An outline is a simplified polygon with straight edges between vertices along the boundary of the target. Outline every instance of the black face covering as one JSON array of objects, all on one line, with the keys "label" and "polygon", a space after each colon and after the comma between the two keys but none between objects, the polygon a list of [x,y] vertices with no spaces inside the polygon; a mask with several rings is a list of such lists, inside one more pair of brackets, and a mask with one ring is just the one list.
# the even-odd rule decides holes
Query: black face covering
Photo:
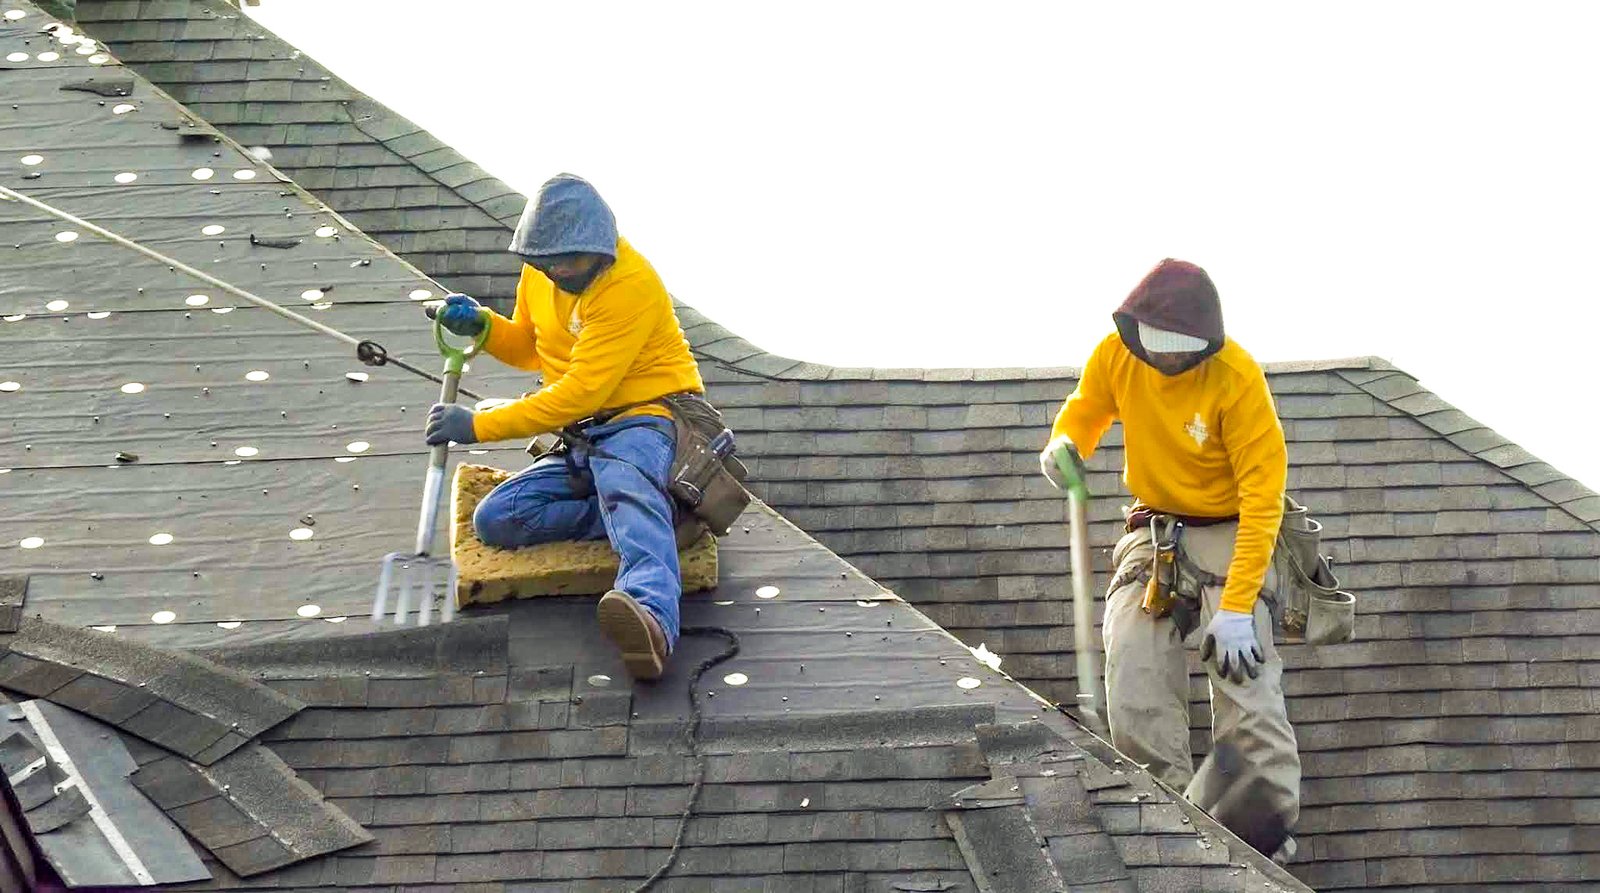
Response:
[{"label": "black face covering", "polygon": [[588,271],[577,275],[561,276],[554,273],[549,269],[551,258],[524,258],[528,263],[546,275],[560,290],[573,295],[580,295],[591,286],[595,280],[607,270],[611,264],[611,259],[599,257],[600,262],[593,264]]}]

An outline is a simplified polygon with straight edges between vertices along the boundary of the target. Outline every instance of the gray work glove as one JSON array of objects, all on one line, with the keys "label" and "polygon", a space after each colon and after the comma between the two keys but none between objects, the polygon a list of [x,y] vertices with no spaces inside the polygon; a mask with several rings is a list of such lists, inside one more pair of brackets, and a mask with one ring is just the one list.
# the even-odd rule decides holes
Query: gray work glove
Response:
[{"label": "gray work glove", "polygon": [[482,305],[473,298],[463,294],[453,293],[446,296],[443,306],[438,308],[435,312],[441,324],[452,333],[465,337],[477,337],[483,330],[487,323]]},{"label": "gray work glove", "polygon": [[475,414],[473,410],[457,404],[434,404],[429,412],[425,431],[426,442],[430,447],[453,441],[458,444],[470,444],[478,442],[474,425]]},{"label": "gray work glove", "polygon": [[1053,438],[1040,454],[1041,472],[1058,489],[1074,492],[1083,497],[1087,497],[1087,471],[1076,448],[1066,435]]},{"label": "gray work glove", "polygon": [[1264,659],[1257,637],[1253,615],[1218,609],[1205,629],[1201,652],[1202,661],[1215,657],[1218,675],[1238,683],[1244,683],[1246,673],[1251,680],[1259,677],[1259,667]]}]

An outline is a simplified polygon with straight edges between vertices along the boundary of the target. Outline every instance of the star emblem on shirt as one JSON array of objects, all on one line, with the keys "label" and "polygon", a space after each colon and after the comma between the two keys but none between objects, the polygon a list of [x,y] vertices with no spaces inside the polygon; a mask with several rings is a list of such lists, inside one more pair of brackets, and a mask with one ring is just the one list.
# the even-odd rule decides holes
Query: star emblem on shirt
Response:
[{"label": "star emblem on shirt", "polygon": [[1194,417],[1185,427],[1186,433],[1195,440],[1197,446],[1203,446],[1206,441],[1209,437],[1209,430],[1202,416],[1197,412]]}]

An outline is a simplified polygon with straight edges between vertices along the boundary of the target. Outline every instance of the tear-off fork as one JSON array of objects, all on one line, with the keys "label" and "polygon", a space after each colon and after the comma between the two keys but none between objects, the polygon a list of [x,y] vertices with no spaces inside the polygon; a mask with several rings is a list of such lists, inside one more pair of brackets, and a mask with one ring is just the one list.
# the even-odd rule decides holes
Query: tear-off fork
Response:
[{"label": "tear-off fork", "polygon": [[[395,594],[393,620],[396,625],[404,625],[410,612],[413,591],[418,592],[417,625],[426,626],[431,622],[435,595],[440,583],[444,586],[440,622],[450,622],[455,614],[458,571],[451,555],[432,555],[448,460],[449,446],[447,442],[432,447],[424,487],[414,553],[393,552],[383,558],[371,617],[376,624],[382,622],[391,593]],[[467,359],[480,352],[489,332],[487,318],[480,334],[468,348],[457,348],[448,343],[438,314],[434,314],[435,341],[445,362],[440,402],[448,405],[456,402],[461,377]]]}]

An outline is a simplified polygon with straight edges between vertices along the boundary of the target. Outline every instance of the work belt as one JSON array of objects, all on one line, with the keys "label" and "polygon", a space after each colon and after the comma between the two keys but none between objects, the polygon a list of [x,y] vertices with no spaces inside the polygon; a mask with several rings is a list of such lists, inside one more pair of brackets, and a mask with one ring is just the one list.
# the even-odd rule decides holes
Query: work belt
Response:
[{"label": "work belt", "polygon": [[614,421],[628,412],[650,405],[661,405],[669,411],[674,430],[674,456],[666,481],[666,490],[673,498],[679,548],[694,542],[708,529],[718,536],[725,534],[752,499],[742,484],[746,474],[745,466],[734,456],[734,433],[723,424],[721,414],[698,392],[678,392],[602,412],[559,430],[560,445],[537,455],[560,455],[565,462],[573,492],[581,499],[594,494],[593,478],[587,469],[578,466],[574,454],[580,445],[588,455],[614,460],[618,458],[594,443],[587,430]]},{"label": "work belt", "polygon": [[1143,611],[1159,619],[1172,618],[1182,638],[1186,638],[1198,624],[1201,613],[1201,596],[1203,588],[1222,586],[1227,577],[1206,571],[1188,558],[1182,543],[1183,531],[1189,526],[1203,527],[1232,522],[1237,518],[1197,518],[1164,513],[1139,505],[1128,515],[1127,532],[1148,528],[1151,532],[1153,560],[1121,570],[1111,583],[1112,592],[1132,583],[1145,583],[1141,606]]}]

